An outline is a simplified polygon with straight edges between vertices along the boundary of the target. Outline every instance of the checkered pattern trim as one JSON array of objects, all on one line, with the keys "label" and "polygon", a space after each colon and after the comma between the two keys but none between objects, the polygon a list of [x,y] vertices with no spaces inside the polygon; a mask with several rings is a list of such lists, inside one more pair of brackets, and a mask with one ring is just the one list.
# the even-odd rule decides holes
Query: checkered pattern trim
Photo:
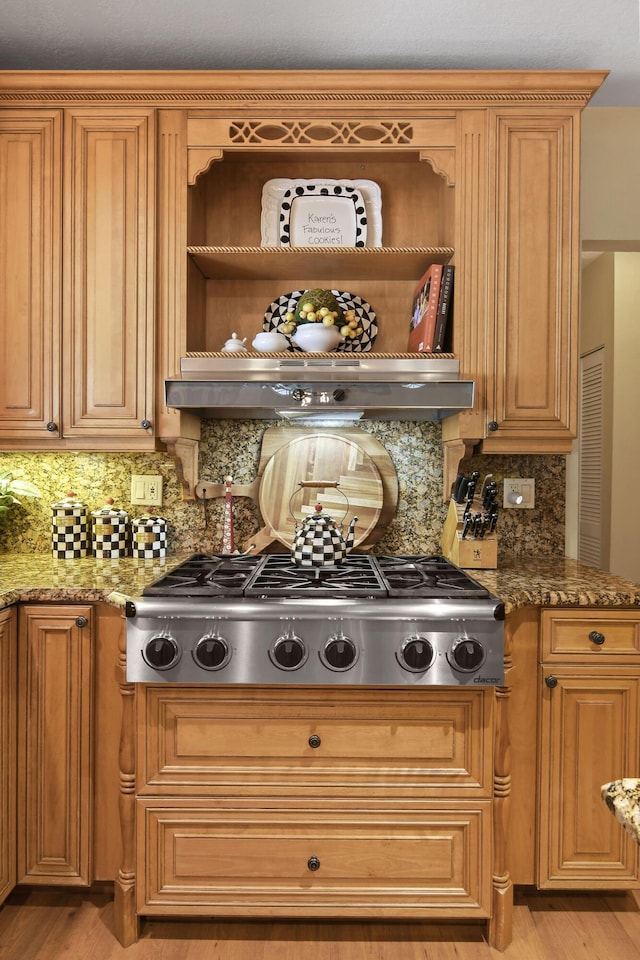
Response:
[{"label": "checkered pattern trim", "polygon": [[129,538],[127,524],[124,520],[112,517],[101,520],[94,520],[93,531],[93,553],[96,558],[118,558],[127,556],[129,552]]},{"label": "checkered pattern trim", "polygon": [[75,559],[89,556],[91,547],[88,520],[85,514],[84,516],[55,516],[52,525],[52,553],[54,558],[61,559]]},{"label": "checkered pattern trim", "polygon": [[293,560],[295,564],[303,566],[317,566],[336,565],[344,561],[348,552],[344,545],[332,539],[330,531],[315,533],[312,537],[307,536],[302,544],[295,543],[293,554]]},{"label": "checkered pattern trim", "polygon": [[166,521],[157,519],[153,522],[132,523],[132,554],[134,558],[147,559],[159,558],[166,556],[167,540],[167,532]]}]

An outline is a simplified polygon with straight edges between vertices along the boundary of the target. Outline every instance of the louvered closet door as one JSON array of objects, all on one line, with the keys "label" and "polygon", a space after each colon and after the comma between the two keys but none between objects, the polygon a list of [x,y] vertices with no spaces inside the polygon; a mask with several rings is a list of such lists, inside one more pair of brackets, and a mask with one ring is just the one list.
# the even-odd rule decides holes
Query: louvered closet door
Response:
[{"label": "louvered closet door", "polygon": [[604,564],[603,509],[607,507],[603,503],[604,457],[604,422],[605,348],[601,347],[581,359],[579,449],[579,535],[578,552],[580,561],[602,568]]}]

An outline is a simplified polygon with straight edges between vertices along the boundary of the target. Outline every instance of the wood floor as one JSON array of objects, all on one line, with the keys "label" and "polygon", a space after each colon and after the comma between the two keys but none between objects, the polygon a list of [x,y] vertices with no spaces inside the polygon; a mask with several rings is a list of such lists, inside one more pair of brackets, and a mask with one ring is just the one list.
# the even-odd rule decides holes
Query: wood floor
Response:
[{"label": "wood floor", "polygon": [[514,914],[514,940],[505,953],[499,953],[486,945],[482,926],[458,924],[421,924],[234,921],[230,922],[156,921],[144,923],[140,942],[124,950],[114,938],[112,894],[110,889],[79,893],[62,890],[20,888],[12,893],[0,911],[0,960],[200,960],[500,960],[640,960],[640,893],[601,896],[591,893],[564,894],[517,890]]}]

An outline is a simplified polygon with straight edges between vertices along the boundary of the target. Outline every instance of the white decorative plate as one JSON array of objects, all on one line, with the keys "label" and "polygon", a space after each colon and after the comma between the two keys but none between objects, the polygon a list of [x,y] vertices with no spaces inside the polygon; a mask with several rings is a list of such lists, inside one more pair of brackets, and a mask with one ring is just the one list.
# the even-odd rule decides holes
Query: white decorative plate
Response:
[{"label": "white decorative plate", "polygon": [[[376,316],[370,305],[363,298],[343,291],[331,290],[343,310],[354,310],[359,323],[363,330],[362,334],[355,338],[342,341],[332,352],[355,353],[371,351],[377,335],[378,327]],[[304,294],[305,290],[298,290],[281,295],[276,301],[271,303],[265,314],[263,324],[263,330],[267,332],[275,330],[282,332],[280,328],[285,321],[286,313],[295,311],[299,298]],[[291,340],[289,336],[290,347],[293,351],[302,352]]]},{"label": "white decorative plate", "polygon": [[[357,243],[357,235],[352,245],[382,246],[381,190],[378,184],[370,180],[340,180],[321,178],[309,180],[279,178],[268,181],[264,184],[262,194],[261,227],[261,246],[290,246],[291,227],[297,224],[295,205],[291,209],[290,200],[296,197],[303,198],[307,204],[313,198],[322,197],[321,191],[328,191],[324,195],[330,197],[347,197],[353,191],[357,191],[361,196],[364,206],[364,215],[358,215],[360,228],[366,225],[366,238],[363,244]],[[280,229],[284,225],[290,229],[284,232]],[[289,209],[283,206],[289,201]],[[293,211],[294,223],[290,222]]]},{"label": "white decorative plate", "polygon": [[334,186],[308,184],[285,190],[281,205],[278,224],[279,241],[282,246],[299,246],[319,248],[326,246],[347,246],[364,247],[366,243],[367,229],[366,209],[362,195],[355,187],[338,185]]}]

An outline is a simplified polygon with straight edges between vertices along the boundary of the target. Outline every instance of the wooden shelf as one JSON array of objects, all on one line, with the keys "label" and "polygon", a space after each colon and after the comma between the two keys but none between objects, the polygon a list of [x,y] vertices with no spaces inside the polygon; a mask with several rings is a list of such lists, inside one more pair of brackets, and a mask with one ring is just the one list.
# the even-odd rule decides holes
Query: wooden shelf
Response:
[{"label": "wooden shelf", "polygon": [[296,280],[304,276],[330,276],[336,280],[412,280],[417,281],[431,263],[448,263],[455,251],[450,247],[429,247],[387,248],[383,247],[355,248],[336,247],[317,250],[304,247],[268,247],[188,246],[187,252],[206,279]]}]

